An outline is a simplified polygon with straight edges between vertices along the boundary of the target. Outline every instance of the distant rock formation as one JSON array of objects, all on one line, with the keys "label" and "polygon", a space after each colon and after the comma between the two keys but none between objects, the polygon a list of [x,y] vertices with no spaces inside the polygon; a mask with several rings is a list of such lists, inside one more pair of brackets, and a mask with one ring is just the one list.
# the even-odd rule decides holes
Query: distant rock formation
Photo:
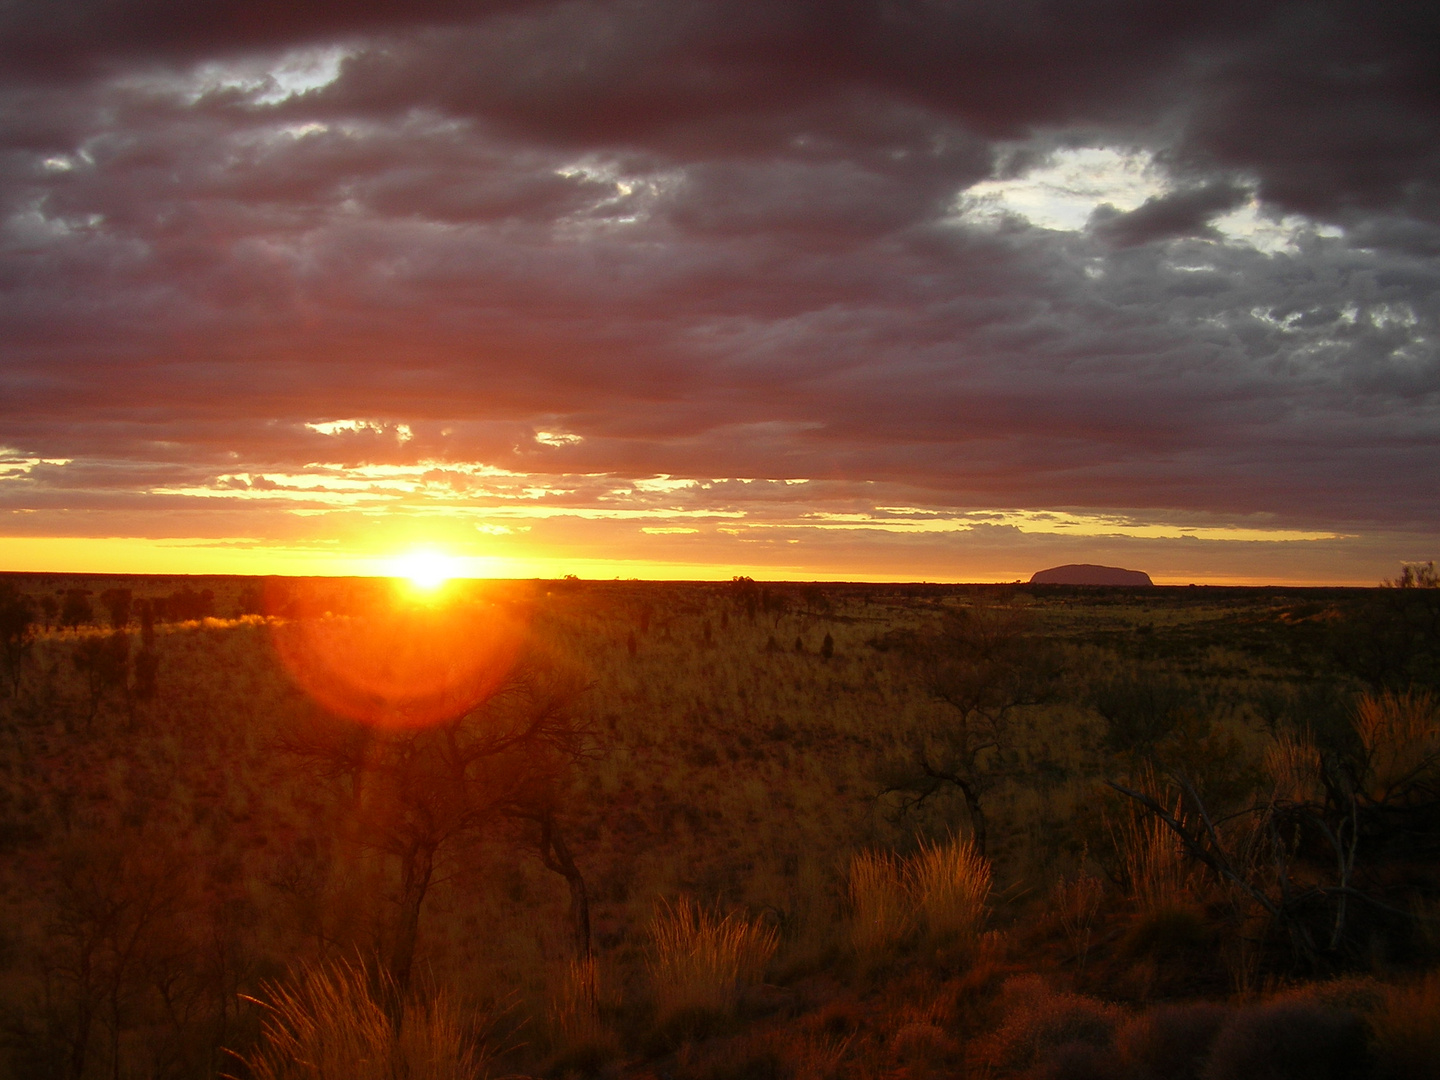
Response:
[{"label": "distant rock formation", "polygon": [[1146,572],[1088,564],[1070,564],[1036,572],[1030,580],[1030,584],[1113,586],[1152,586],[1153,582]]}]

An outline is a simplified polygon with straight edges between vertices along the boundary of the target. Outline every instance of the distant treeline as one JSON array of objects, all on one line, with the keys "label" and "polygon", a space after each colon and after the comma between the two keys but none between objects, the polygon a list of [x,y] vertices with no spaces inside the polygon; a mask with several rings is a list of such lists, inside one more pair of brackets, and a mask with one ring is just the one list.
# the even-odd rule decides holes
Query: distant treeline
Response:
[{"label": "distant treeline", "polygon": [[42,594],[34,598],[33,619],[47,628],[74,628],[105,623],[115,630],[124,629],[137,622],[144,624],[198,620],[216,615],[214,592],[209,589],[196,590],[186,587],[164,596],[136,597],[130,589],[106,589],[97,595],[90,589],[75,587]]}]

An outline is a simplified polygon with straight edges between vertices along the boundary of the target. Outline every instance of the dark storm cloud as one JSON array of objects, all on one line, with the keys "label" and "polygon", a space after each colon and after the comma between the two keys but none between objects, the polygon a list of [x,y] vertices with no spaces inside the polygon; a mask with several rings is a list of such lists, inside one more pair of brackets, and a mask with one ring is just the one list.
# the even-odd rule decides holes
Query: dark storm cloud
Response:
[{"label": "dark storm cloud", "polygon": [[[179,498],[149,494],[314,463],[477,461],[524,473],[826,478],[838,484],[874,481],[938,505],[1119,506],[1433,528],[1440,393],[1440,131],[1436,13],[1420,3],[634,3],[183,4],[11,4],[0,13],[0,203],[5,217],[0,263],[0,443],[37,457],[76,459],[0,485],[0,504],[33,509]],[[983,221],[956,198],[986,177],[1022,179],[1086,145],[1144,153],[1163,186],[1126,211],[1099,206],[1086,229],[1042,228],[1009,212]],[[1250,205],[1294,241],[1261,249],[1218,223]],[[322,436],[306,423],[373,418],[377,427]],[[574,432],[584,441],[535,442],[537,431]]]}]

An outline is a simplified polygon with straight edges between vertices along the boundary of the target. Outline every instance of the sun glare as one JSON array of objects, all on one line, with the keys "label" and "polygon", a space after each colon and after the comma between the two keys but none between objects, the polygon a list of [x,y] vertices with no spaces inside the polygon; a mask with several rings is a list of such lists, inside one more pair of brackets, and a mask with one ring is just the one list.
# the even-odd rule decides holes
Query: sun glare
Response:
[{"label": "sun glare", "polygon": [[450,555],[430,549],[419,549],[399,557],[395,562],[395,576],[407,579],[414,588],[424,591],[434,591],[457,574],[456,562]]}]

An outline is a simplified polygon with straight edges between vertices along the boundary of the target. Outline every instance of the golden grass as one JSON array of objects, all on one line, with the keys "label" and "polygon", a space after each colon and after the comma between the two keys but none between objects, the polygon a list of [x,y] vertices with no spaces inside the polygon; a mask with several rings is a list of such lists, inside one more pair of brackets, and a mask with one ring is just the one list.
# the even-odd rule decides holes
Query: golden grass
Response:
[{"label": "golden grass", "polygon": [[875,960],[899,946],[909,934],[913,926],[913,907],[902,864],[892,853],[863,851],[853,856],[849,866],[848,883],[851,911],[851,941],[857,953],[865,960]]},{"label": "golden grass", "polygon": [[990,864],[969,840],[952,839],[944,844],[922,842],[917,853],[907,861],[908,876],[914,904],[929,936],[934,943],[974,943],[988,917],[992,880]]},{"label": "golden grass", "polygon": [[648,965],[650,984],[661,1019],[691,1010],[727,1014],[733,1012],[743,987],[760,982],[779,943],[778,931],[757,919],[750,919],[738,913],[720,914],[708,910],[686,896],[672,903],[660,901],[650,924],[652,950]]},{"label": "golden grass", "polygon": [[1356,703],[1354,726],[1366,749],[1371,796],[1383,800],[1422,773],[1435,770],[1440,750],[1440,711],[1430,693],[1411,692],[1396,694],[1387,692],[1379,695],[1364,694]]},{"label": "golden grass", "polygon": [[889,852],[863,851],[852,856],[848,876],[851,942],[859,958],[868,965],[883,961],[919,932],[931,946],[974,948],[989,915],[992,880],[990,864],[969,840],[952,839],[941,844],[922,840],[916,853],[904,860]]},{"label": "golden grass", "polygon": [[398,1026],[392,1022],[362,966],[342,961],[307,965],[289,982],[265,985],[263,999],[254,999],[266,1012],[259,1043],[250,1055],[241,1057],[254,1080],[474,1080],[486,1074],[486,1057],[473,1047],[457,1009],[443,994],[427,1002],[407,1001]]},{"label": "golden grass", "polygon": [[1306,737],[1297,738],[1284,733],[1274,736],[1265,748],[1263,762],[1264,771],[1273,784],[1273,798],[1278,801],[1301,802],[1313,801],[1321,797],[1320,759],[1317,751]]},{"label": "golden grass", "polygon": [[[1191,897],[1194,884],[1194,870],[1178,836],[1161,820],[1132,806],[1118,824],[1112,826],[1122,862],[1122,871],[1136,906],[1142,913],[1151,913],[1185,904]],[[1177,796],[1171,806],[1172,815],[1182,820],[1183,809]]]}]

